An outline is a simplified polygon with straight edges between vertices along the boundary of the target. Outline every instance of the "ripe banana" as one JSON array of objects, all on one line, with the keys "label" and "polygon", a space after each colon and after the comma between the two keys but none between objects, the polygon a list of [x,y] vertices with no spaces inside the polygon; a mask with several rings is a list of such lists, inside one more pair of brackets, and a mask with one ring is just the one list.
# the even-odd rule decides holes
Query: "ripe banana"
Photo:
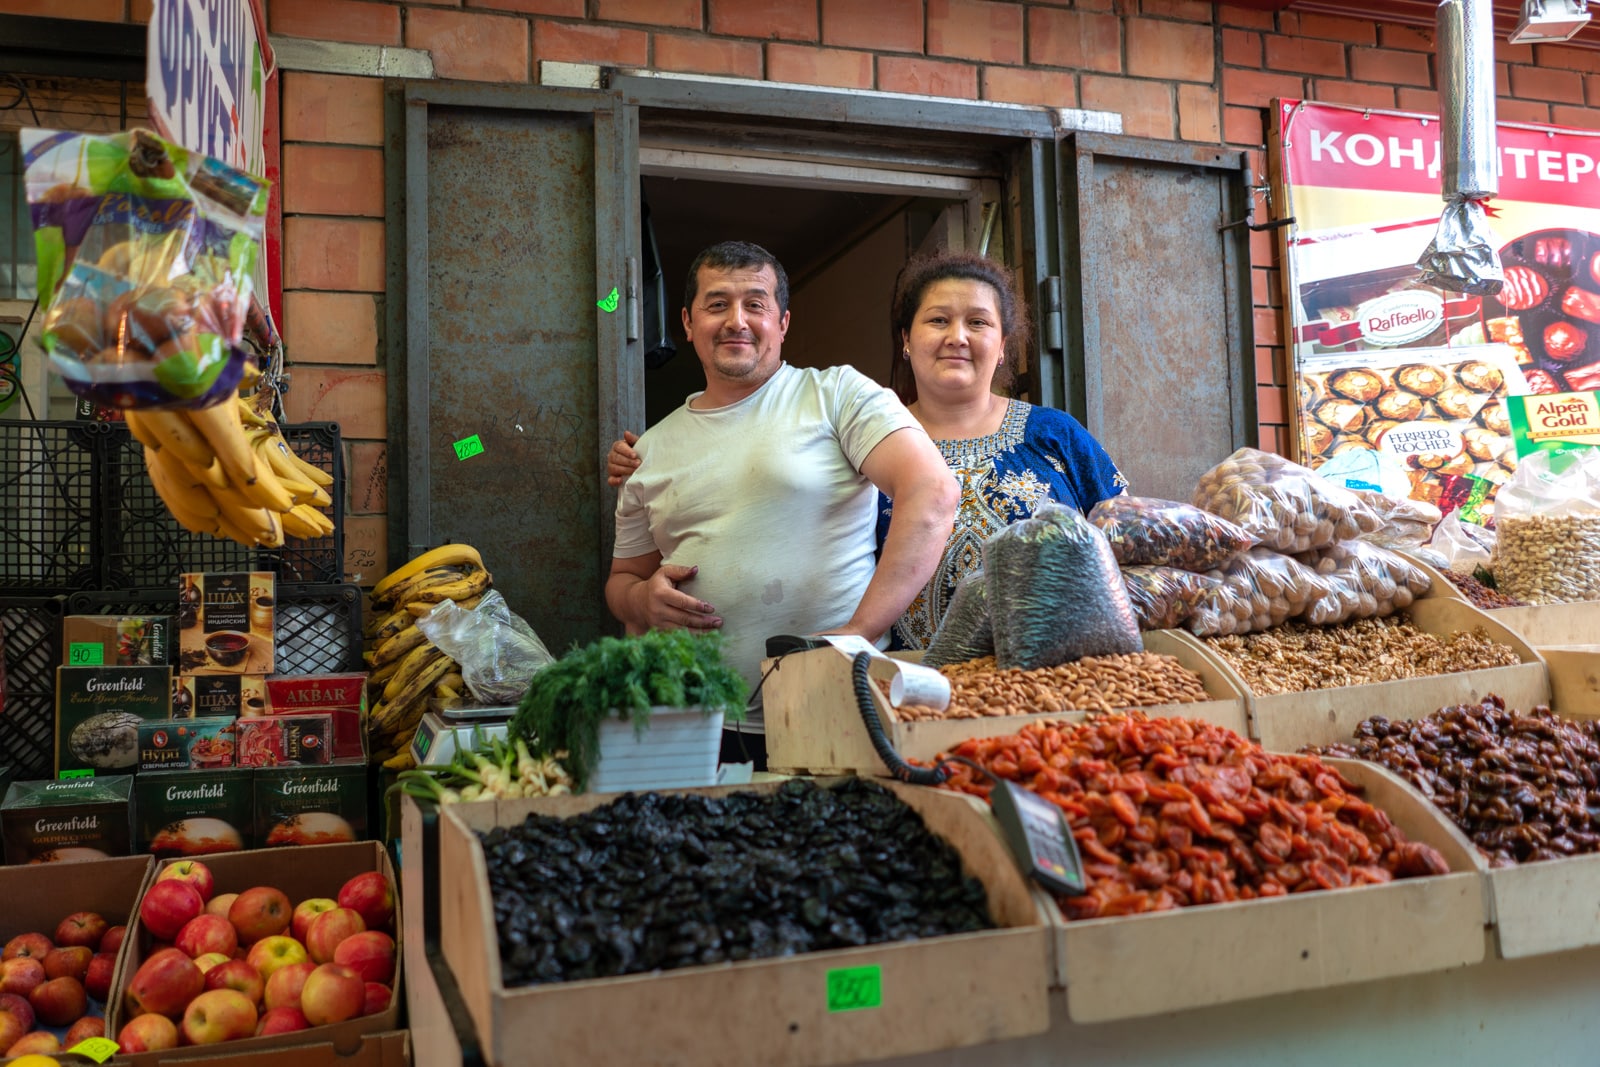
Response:
[{"label": "ripe banana", "polygon": [[375,601],[385,598],[393,588],[411,578],[432,568],[467,563],[482,567],[481,555],[470,545],[456,543],[444,545],[424,553],[395,570],[377,583],[371,592]]},{"label": "ripe banana", "polygon": [[374,622],[373,632],[369,635],[374,642],[380,644],[385,642],[413,624],[413,618],[409,612],[404,609],[400,609],[380,618]]},{"label": "ripe banana", "polygon": [[156,442],[155,447],[159,450],[171,449],[187,465],[197,470],[209,468],[218,451],[203,435],[185,412],[176,410],[140,410],[124,412],[124,419],[137,439],[148,445],[147,437]]},{"label": "ripe banana", "polygon": [[179,524],[192,533],[216,533],[219,528],[217,520],[220,509],[197,476],[173,454],[145,446],[144,459],[155,490]]},{"label": "ripe banana", "polygon": [[[187,412],[188,417],[215,454],[233,485],[243,491],[257,480],[258,466],[249,446],[240,417],[240,405],[236,402],[223,401],[210,407]],[[277,510],[288,510],[292,505],[284,491],[285,504]],[[269,506],[263,500],[257,506]]]},{"label": "ripe banana", "polygon": [[381,599],[374,597],[374,604],[435,604],[446,599],[460,601],[479,596],[489,588],[493,578],[482,566],[462,565],[458,567],[433,568],[392,589],[390,595]]},{"label": "ripe banana", "polygon": [[404,744],[408,742],[427,706],[427,700],[439,679],[457,669],[456,662],[441,653],[416,672],[409,683],[402,688],[393,699],[382,702],[382,715],[376,724],[381,736],[392,737]]},{"label": "ripe banana", "polygon": [[306,504],[298,504],[282,515],[286,536],[307,540],[329,536],[334,531],[333,523],[320,512]]},{"label": "ripe banana", "polygon": [[409,770],[417,766],[409,744],[392,757],[383,761],[382,766],[387,769],[398,771]]},{"label": "ripe banana", "polygon": [[301,474],[301,468],[292,462],[287,444],[273,430],[252,430],[249,437],[252,449],[264,460],[297,504],[309,503],[321,489],[318,485],[306,480]]}]

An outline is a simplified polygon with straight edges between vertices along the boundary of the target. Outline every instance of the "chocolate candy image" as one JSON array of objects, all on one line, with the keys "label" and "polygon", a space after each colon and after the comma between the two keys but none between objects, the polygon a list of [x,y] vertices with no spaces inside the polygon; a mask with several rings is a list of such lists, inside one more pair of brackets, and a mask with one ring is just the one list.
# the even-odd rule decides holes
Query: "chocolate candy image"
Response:
[{"label": "chocolate candy image", "polygon": [[1556,322],[1547,326],[1542,334],[1547,355],[1559,362],[1570,362],[1583,352],[1587,344],[1587,332],[1580,327],[1564,322]]},{"label": "chocolate candy image", "polygon": [[1433,400],[1442,417],[1455,420],[1472,418],[1483,404],[1483,397],[1459,386],[1453,385],[1438,394]]},{"label": "chocolate candy image", "polygon": [[1494,461],[1510,443],[1503,435],[1495,433],[1481,427],[1473,426],[1463,431],[1463,442],[1467,454],[1477,461]]},{"label": "chocolate candy image", "polygon": [[1331,429],[1353,433],[1359,432],[1367,421],[1368,413],[1364,405],[1351,401],[1336,399],[1330,399],[1319,404],[1312,410],[1316,419]]},{"label": "chocolate candy image", "polygon": [[1482,361],[1471,361],[1460,366],[1457,371],[1457,380],[1465,388],[1474,392],[1485,393],[1493,392],[1500,388],[1504,381],[1503,375],[1497,367]]},{"label": "chocolate candy image", "polygon": [[1331,375],[1328,380],[1328,387],[1334,393],[1347,399],[1363,403],[1378,397],[1384,390],[1387,382],[1379,375],[1367,369],[1347,369]]},{"label": "chocolate candy image", "polygon": [[1530,393],[1537,394],[1554,393],[1563,391],[1550,373],[1536,367],[1525,370],[1525,377]]},{"label": "chocolate candy image", "polygon": [[1509,432],[1509,419],[1503,403],[1496,399],[1490,401],[1477,415],[1476,421],[1480,426],[1494,434],[1503,435]]},{"label": "chocolate candy image", "polygon": [[1519,318],[1512,316],[1488,319],[1486,329],[1490,340],[1504,343],[1512,349],[1516,362],[1520,365],[1527,365],[1533,363],[1533,357],[1526,344]]},{"label": "chocolate candy image", "polygon": [[1583,289],[1571,286],[1562,295],[1560,303],[1562,311],[1571,316],[1592,323],[1600,323],[1600,296]]},{"label": "chocolate candy image", "polygon": [[1600,391],[1600,363],[1593,363],[1586,366],[1573,369],[1563,373],[1571,390],[1580,392],[1593,391]]},{"label": "chocolate candy image", "polygon": [[1385,419],[1403,421],[1410,421],[1420,417],[1424,407],[1424,400],[1415,394],[1401,390],[1393,390],[1379,397],[1376,404],[1378,414]]},{"label": "chocolate candy image", "polygon": [[1334,440],[1334,432],[1320,422],[1310,421],[1305,423],[1304,431],[1309,452],[1315,455],[1323,455],[1327,453]]},{"label": "chocolate candy image", "polygon": [[1512,265],[1504,268],[1504,284],[1499,294],[1500,299],[1507,309],[1519,311],[1534,308],[1544,301],[1549,293],[1549,286],[1542,274],[1526,266]]},{"label": "chocolate candy image", "polygon": [[1596,252],[1591,258],[1589,266],[1589,273],[1591,278],[1598,284],[1600,284],[1600,252]]},{"label": "chocolate candy image", "polygon": [[[1383,434],[1396,427],[1401,425],[1404,420],[1386,419],[1374,419],[1369,422],[1362,435],[1365,441],[1374,448],[1379,447]],[[1419,407],[1422,402],[1418,401]]]},{"label": "chocolate candy image", "polygon": [[1534,259],[1538,264],[1563,269],[1570,269],[1572,259],[1572,244],[1568,238],[1559,236],[1537,238],[1534,243]]},{"label": "chocolate candy image", "polygon": [[1395,375],[1396,384],[1405,389],[1424,397],[1433,397],[1449,384],[1448,376],[1436,367],[1424,364],[1402,366]]}]

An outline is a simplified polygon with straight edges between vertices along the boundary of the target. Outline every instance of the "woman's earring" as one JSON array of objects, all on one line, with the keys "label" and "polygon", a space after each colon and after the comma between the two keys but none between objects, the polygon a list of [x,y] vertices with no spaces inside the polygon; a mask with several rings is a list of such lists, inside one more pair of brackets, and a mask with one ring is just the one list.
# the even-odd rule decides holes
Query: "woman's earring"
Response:
[{"label": "woman's earring", "polygon": [[909,361],[909,347],[907,346],[903,348],[903,359]]}]

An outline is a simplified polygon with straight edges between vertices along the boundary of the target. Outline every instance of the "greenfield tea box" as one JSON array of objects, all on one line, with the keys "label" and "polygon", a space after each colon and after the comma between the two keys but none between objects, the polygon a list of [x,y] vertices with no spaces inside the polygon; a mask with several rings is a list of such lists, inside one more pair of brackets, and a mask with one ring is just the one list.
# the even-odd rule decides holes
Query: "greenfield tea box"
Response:
[{"label": "greenfield tea box", "polygon": [[363,761],[347,761],[320,767],[284,767],[256,769],[254,781],[257,841],[261,847],[325,844],[359,840],[367,835],[367,764]]},{"label": "greenfield tea box", "polygon": [[165,665],[142,667],[57,667],[55,768],[57,777],[129,772],[137,766],[138,745],[137,730],[140,722],[170,718],[171,696],[171,669]]},{"label": "greenfield tea box", "polygon": [[181,576],[179,594],[180,673],[199,675],[228,674],[267,675],[274,670],[275,620],[274,575],[270,572],[231,572],[223,573],[186,573]]},{"label": "greenfield tea box", "polygon": [[136,781],[136,839],[140,851],[162,856],[196,856],[247,849],[254,846],[253,776],[251,770],[234,768],[217,770],[162,771],[137,775]]},{"label": "greenfield tea box", "polygon": [[63,666],[156,666],[169,664],[173,617],[163,616],[68,615],[63,620]]},{"label": "greenfield tea box", "polygon": [[175,770],[227,768],[235,765],[235,718],[228,716],[204,718],[179,718],[141,723],[138,728],[138,768],[140,772]]},{"label": "greenfield tea box", "polygon": [[0,831],[4,838],[5,861],[9,864],[80,861],[132,854],[131,807],[133,777],[124,774],[63,780],[19,781],[10,785],[0,806]]}]

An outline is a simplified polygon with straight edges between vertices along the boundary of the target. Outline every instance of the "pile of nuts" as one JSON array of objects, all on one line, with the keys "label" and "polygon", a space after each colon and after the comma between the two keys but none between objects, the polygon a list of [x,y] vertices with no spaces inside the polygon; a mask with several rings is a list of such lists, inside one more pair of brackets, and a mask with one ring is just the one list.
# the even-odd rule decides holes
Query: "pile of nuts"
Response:
[{"label": "pile of nuts", "polygon": [[1526,606],[1526,602],[1511,596],[1485,584],[1475,577],[1458,572],[1446,570],[1444,574],[1469,602],[1481,609],[1489,609]]},{"label": "pile of nuts", "polygon": [[1508,594],[1533,604],[1573,602],[1600,600],[1600,516],[1534,516],[1501,518],[1497,523],[1497,540],[1492,561],[1497,586]]},{"label": "pile of nuts", "polygon": [[1447,707],[1417,721],[1391,721],[1379,716],[1360,723],[1354,741],[1309,750],[1324,755],[1356,758],[1377,762],[1401,774],[1462,828],[1497,867],[1600,850],[1600,722],[1564,720],[1542,706],[1528,713],[1507,711],[1502,699],[1491,695],[1480,704]]},{"label": "pile of nuts", "polygon": [[939,669],[951,682],[952,694],[949,707],[942,711],[909,704],[893,710],[900,721],[1051,714],[1075,710],[1104,711],[1200,702],[1210,699],[1201,678],[1168,655],[1142,653],[1084,658],[1048,668],[999,670],[992,655]]},{"label": "pile of nuts", "polygon": [[1261,633],[1206,639],[1210,648],[1225,658],[1257,695],[1268,695],[1357,685],[1515,665],[1521,661],[1516,650],[1492,641],[1482,629],[1440,637],[1420,630],[1400,615],[1382,619],[1367,619],[1324,627],[1293,623]]}]

